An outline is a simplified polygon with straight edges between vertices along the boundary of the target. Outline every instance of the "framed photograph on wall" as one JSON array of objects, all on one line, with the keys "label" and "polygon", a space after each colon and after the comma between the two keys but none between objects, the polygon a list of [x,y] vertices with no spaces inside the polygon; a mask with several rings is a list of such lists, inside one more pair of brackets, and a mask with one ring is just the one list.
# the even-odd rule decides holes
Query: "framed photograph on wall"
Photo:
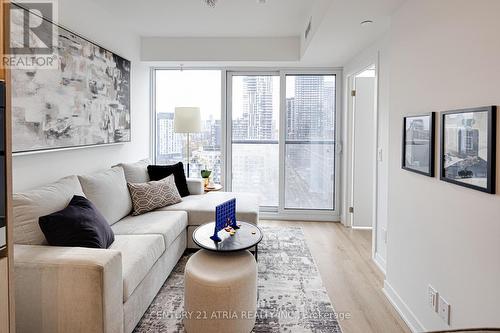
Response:
[{"label": "framed photograph on wall", "polygon": [[495,193],[496,147],[496,106],[483,107],[443,112],[441,116],[441,167],[440,179],[454,184],[489,193]]},{"label": "framed photograph on wall", "polygon": [[403,122],[403,133],[402,156],[402,168],[406,170],[431,177],[434,177],[434,172],[435,140],[435,112],[419,115],[405,116]]}]

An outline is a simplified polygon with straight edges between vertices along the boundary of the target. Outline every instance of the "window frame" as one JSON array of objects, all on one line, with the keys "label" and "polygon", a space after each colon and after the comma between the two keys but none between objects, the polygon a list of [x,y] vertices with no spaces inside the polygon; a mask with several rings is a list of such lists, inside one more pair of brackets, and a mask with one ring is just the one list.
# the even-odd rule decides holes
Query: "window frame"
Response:
[{"label": "window frame", "polygon": [[[280,197],[278,213],[279,218],[294,220],[302,220],[339,221],[340,217],[339,211],[340,199],[340,169],[341,151],[341,113],[342,73],[342,69],[309,69],[292,69],[280,71],[282,92],[280,99],[280,138],[279,142],[280,146],[280,164],[279,168],[280,172],[280,184],[279,193]],[[335,161],[334,180],[334,195],[333,210],[325,209],[307,209],[285,208],[285,182],[286,136],[286,77],[290,75],[335,75]]]}]

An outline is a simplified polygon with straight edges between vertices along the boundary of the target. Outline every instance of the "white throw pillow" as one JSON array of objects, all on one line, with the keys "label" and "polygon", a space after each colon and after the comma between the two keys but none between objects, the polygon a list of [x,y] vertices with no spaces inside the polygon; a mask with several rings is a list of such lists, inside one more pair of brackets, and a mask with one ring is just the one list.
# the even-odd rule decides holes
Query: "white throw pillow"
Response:
[{"label": "white throw pillow", "polygon": [[115,223],[126,216],[129,215],[132,209],[132,202],[128,191],[123,168],[121,167],[113,167],[113,168],[87,175],[78,176],[85,196],[96,206],[99,211],[106,219],[110,225]]}]

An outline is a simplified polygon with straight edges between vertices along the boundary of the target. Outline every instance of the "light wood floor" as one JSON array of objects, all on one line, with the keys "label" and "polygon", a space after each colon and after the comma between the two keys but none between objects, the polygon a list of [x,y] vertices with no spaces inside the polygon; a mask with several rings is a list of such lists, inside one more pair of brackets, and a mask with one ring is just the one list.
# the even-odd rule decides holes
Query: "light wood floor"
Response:
[{"label": "light wood floor", "polygon": [[388,301],[382,292],[383,282],[383,275],[376,266],[371,259],[371,230],[355,230],[344,227],[341,223],[321,222],[269,221],[259,221],[262,225],[285,226],[302,226],[306,241],[315,260],[335,311],[339,313],[349,313],[351,318],[339,321],[344,333],[364,333],[373,332],[378,333],[411,332]]}]

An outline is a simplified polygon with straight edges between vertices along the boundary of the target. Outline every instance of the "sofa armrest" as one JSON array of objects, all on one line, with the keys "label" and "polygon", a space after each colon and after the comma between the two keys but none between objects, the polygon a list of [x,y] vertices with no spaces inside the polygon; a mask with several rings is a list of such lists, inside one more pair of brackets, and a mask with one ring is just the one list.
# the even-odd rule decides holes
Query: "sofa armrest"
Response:
[{"label": "sofa armrest", "polygon": [[204,180],[200,178],[188,178],[187,181],[188,189],[191,195],[197,195],[204,194]]},{"label": "sofa armrest", "polygon": [[14,254],[15,274],[16,327],[18,332],[123,332],[123,299],[122,260],[120,251],[100,249],[22,245],[15,245]]}]

